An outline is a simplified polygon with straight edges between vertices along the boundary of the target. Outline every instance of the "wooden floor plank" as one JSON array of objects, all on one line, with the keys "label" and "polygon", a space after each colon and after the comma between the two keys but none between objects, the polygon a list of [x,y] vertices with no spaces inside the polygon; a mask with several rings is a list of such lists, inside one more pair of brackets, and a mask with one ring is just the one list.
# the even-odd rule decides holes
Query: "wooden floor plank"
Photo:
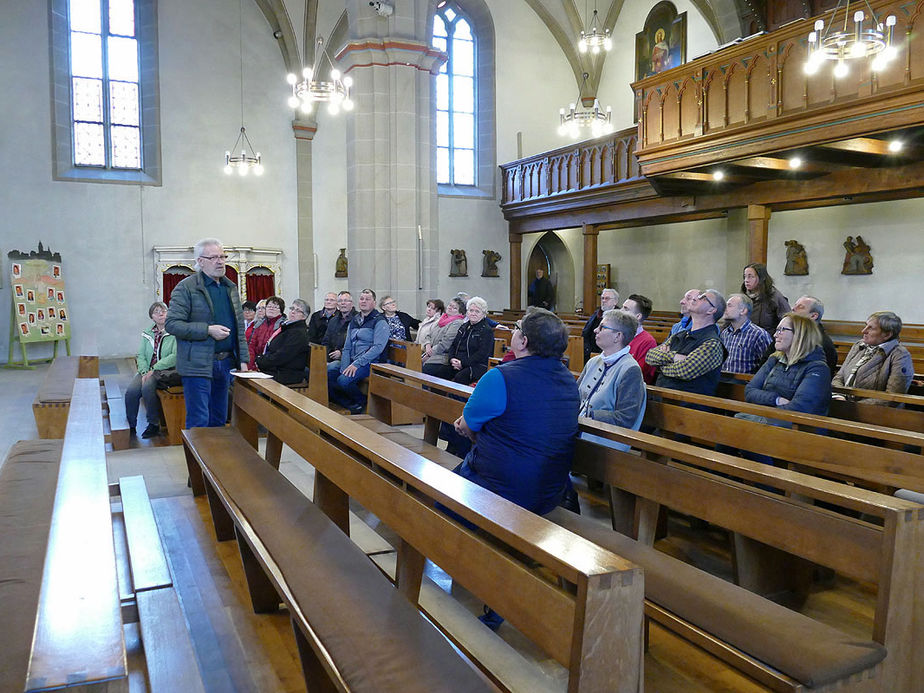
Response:
[{"label": "wooden floor plank", "polygon": [[186,693],[205,693],[183,615],[173,587],[165,587],[136,593],[140,627],[150,688],[155,693],[167,693],[173,691],[182,691]]}]

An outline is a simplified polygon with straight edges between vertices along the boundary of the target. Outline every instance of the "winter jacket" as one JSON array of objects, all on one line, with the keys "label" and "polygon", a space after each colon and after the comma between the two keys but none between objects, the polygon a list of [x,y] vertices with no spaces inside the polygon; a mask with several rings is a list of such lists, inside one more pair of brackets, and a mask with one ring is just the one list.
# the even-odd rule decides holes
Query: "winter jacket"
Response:
[{"label": "winter jacket", "polygon": [[[914,367],[910,352],[899,343],[898,339],[893,339],[880,345],[872,358],[859,368],[850,387],[858,389],[876,390],[900,394],[908,393],[914,372]],[[864,353],[865,343],[860,341],[852,346],[840,369],[833,379],[833,385],[843,387],[854,366]],[[889,401],[874,399],[865,399],[861,402],[882,405],[889,405]]]},{"label": "winter jacket", "polygon": [[790,305],[787,298],[774,288],[769,298],[765,300],[762,296],[752,297],[753,305],[750,317],[751,322],[761,327],[772,335],[782,317],[791,310]]},{"label": "winter jacket", "polygon": [[482,366],[487,369],[488,360],[493,353],[494,345],[494,331],[483,318],[476,323],[463,322],[449,350],[449,359],[458,359],[462,365],[462,369],[475,366]]},{"label": "winter jacket", "polygon": [[382,361],[384,357],[384,352],[389,340],[389,331],[388,324],[383,314],[376,310],[372,310],[364,319],[361,313],[357,313],[350,322],[342,351],[340,366],[341,373],[348,365],[354,365],[358,368],[373,363]]},{"label": "winter jacket", "polygon": [[149,366],[154,352],[154,325],[143,331],[141,342],[136,358],[137,372],[142,375],[151,370],[167,370],[176,368],[176,341],[174,336],[165,332],[160,342],[158,358],[153,367]]},{"label": "winter jacket", "polygon": [[260,371],[273,376],[275,380],[286,385],[292,385],[297,384],[305,380],[305,373],[310,349],[305,319],[283,323],[280,331],[267,345],[264,354],[256,356],[256,364]]},{"label": "winter jacket", "polygon": [[779,360],[781,355],[778,351],[765,363],[746,386],[745,395],[747,402],[766,406],[777,407],[776,402],[777,396],[790,400],[788,404],[778,405],[779,409],[818,415],[827,415],[831,394],[830,371],[826,363],[823,349],[819,346],[795,364],[789,365]]}]

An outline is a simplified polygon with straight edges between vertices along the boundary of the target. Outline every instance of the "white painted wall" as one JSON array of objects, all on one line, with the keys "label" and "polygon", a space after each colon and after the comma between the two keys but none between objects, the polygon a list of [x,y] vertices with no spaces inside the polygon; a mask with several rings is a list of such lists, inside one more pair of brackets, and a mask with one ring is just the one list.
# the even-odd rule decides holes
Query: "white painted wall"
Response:
[{"label": "white painted wall", "polygon": [[[156,299],[152,248],[156,245],[192,244],[203,236],[217,236],[229,245],[250,245],[283,249],[283,295],[292,296],[297,287],[295,217],[295,155],[282,58],[263,15],[252,1],[244,3],[245,69],[245,124],[254,146],[262,152],[267,172],[262,178],[226,178],[222,172],[224,151],[232,146],[240,127],[240,62],[238,50],[238,4],[232,0],[158,0],[163,187],[52,181],[47,3],[6,3],[0,25],[0,94],[0,120],[4,127],[4,166],[0,170],[0,251],[35,249],[39,241],[62,254],[72,319],[72,353],[96,352],[105,357],[135,353],[140,329],[147,325],[147,306]],[[8,340],[9,269],[4,262],[0,306],[0,358],[5,359]],[[42,355],[44,347],[30,346],[30,355]]]}]

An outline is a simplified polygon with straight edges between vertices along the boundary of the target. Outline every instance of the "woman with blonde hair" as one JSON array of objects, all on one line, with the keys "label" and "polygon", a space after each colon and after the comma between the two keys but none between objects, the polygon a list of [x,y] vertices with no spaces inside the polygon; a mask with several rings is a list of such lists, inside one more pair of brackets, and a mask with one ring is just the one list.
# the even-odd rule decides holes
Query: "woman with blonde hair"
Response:
[{"label": "woman with blonde hair", "polygon": [[[776,350],[748,384],[746,388],[746,402],[793,411],[826,416],[831,396],[831,375],[824,356],[821,333],[815,321],[810,318],[789,312],[782,317],[774,333]],[[764,418],[747,415],[739,418],[762,419],[761,423],[775,423]]]}]

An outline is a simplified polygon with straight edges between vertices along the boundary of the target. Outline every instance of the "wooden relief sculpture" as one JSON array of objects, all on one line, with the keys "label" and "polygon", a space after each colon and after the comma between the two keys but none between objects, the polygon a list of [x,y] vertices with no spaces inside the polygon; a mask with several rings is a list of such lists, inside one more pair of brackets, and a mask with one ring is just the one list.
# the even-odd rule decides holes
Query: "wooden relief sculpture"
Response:
[{"label": "wooden relief sculpture", "polygon": [[786,262],[784,271],[784,275],[795,276],[809,275],[809,267],[805,249],[803,245],[795,240],[787,240],[785,243],[786,249]]},{"label": "wooden relief sculpture", "polygon": [[468,277],[467,266],[467,260],[465,250],[461,249],[451,249],[451,268],[449,276],[452,277]]},{"label": "wooden relief sculpture", "polygon": [[858,235],[855,240],[853,236],[848,236],[844,244],[846,252],[842,270],[842,274],[849,275],[859,275],[872,274],[872,270],[874,265],[870,251],[871,247]]},{"label": "wooden relief sculpture", "polygon": [[340,253],[336,260],[335,271],[335,278],[344,278],[348,277],[348,260],[346,256],[346,249],[341,247]]},{"label": "wooden relief sculpture", "polygon": [[484,249],[483,252],[483,266],[482,277],[499,277],[497,263],[503,257],[496,251]]}]

